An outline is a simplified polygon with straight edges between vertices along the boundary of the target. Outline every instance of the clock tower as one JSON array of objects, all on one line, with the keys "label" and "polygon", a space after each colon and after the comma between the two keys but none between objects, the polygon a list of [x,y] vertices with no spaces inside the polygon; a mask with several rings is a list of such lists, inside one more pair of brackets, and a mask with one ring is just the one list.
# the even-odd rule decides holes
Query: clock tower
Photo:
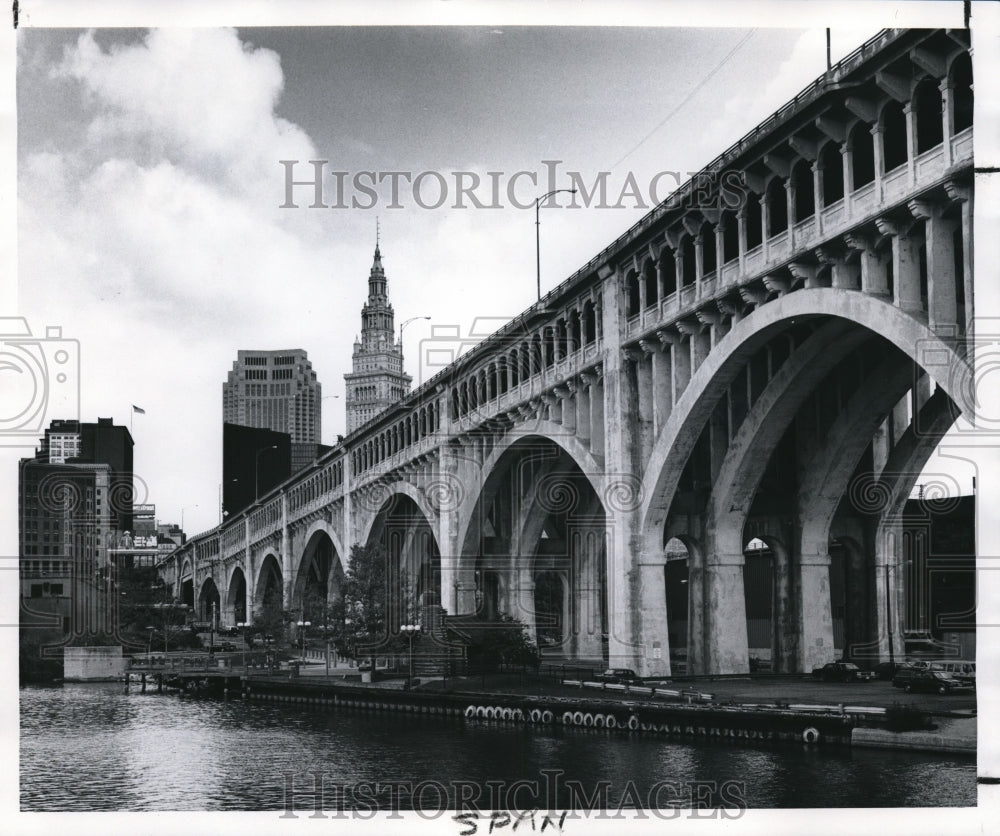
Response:
[{"label": "clock tower", "polygon": [[356,339],[353,350],[353,372],[345,375],[346,391],[346,429],[349,434],[401,399],[409,392],[412,378],[403,371],[402,344],[396,341],[393,309],[387,298],[387,285],[379,245],[376,244],[373,263],[368,280],[369,296],[362,310],[362,326],[360,339]]}]

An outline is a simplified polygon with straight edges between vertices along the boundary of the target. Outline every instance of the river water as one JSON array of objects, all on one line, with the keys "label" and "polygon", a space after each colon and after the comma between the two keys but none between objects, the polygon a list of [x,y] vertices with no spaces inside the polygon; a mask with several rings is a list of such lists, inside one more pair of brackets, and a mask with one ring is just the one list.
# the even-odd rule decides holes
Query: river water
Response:
[{"label": "river water", "polygon": [[199,700],[170,695],[123,693],[121,684],[21,688],[20,797],[24,811],[293,810],[307,817],[317,806],[334,815],[338,809],[446,809],[462,798],[478,809],[555,809],[586,806],[588,797],[604,807],[712,805],[749,808],[967,806],[976,804],[975,760],[889,751],[699,741],[695,744],[595,730],[523,727],[433,716],[335,711],[266,702]]}]

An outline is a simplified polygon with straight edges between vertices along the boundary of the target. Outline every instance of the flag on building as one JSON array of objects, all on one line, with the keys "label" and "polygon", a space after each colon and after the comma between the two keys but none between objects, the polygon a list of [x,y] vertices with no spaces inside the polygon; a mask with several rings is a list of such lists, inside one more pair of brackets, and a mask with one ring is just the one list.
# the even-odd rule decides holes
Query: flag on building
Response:
[{"label": "flag on building", "polygon": [[145,414],[145,410],[133,404],[132,408],[134,413]]}]

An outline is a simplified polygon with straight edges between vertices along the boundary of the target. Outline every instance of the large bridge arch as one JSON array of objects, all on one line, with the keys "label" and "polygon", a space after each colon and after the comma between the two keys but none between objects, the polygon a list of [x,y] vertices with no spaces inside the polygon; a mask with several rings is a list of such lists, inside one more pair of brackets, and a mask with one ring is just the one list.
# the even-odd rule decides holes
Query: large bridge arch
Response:
[{"label": "large bridge arch", "polygon": [[[645,556],[659,549],[682,475],[720,402],[754,357],[782,333],[798,334],[792,352],[773,371],[730,433],[711,443],[714,460],[704,516],[706,545],[705,584],[715,591],[707,600],[733,598],[734,607],[708,603],[704,628],[704,644],[698,653],[702,670],[743,670],[748,656],[735,603],[741,598],[745,531],[752,504],[756,507],[763,476],[782,442],[781,463],[803,454],[787,446],[794,436],[785,436],[794,419],[838,368],[838,358],[868,352],[883,364],[867,363],[861,372],[863,399],[848,430],[834,424],[835,434],[849,434],[854,445],[852,462],[842,448],[840,496],[879,423],[908,391],[919,388],[922,373],[935,380],[943,398],[960,401],[968,391],[969,368],[953,349],[918,320],[885,300],[842,289],[818,288],[792,292],[762,306],[736,324],[713,348],[691,379],[654,444],[644,478],[645,505],[638,524]],[[806,669],[831,657],[834,645],[830,600],[829,522],[835,506],[824,508],[823,526],[803,524],[808,543],[789,533],[789,554],[795,568],[797,588],[795,605],[783,614],[778,659],[784,669]],[[787,509],[794,517],[811,514],[808,498]],[[812,467],[822,469],[824,463],[801,459],[802,474],[808,483]],[[857,435],[863,425],[871,431],[860,442]]]},{"label": "large bridge arch", "polygon": [[[422,490],[410,482],[401,480],[386,484],[378,484],[370,487],[355,504],[363,514],[359,519],[356,528],[358,544],[368,544],[382,535],[378,527],[384,523],[386,509],[399,497],[405,497],[412,501],[434,532],[437,527],[438,515],[433,502],[433,493],[441,487],[437,482],[430,483],[426,489]],[[435,545],[440,551],[440,544],[435,533]]]},{"label": "large bridge arch", "polygon": [[463,553],[475,520],[474,510],[490,498],[503,474],[498,471],[498,464],[512,447],[527,443],[536,438],[540,444],[547,442],[563,450],[589,480],[596,495],[603,498],[605,491],[605,478],[604,469],[598,462],[585,442],[559,425],[549,421],[539,420],[511,428],[505,435],[496,442],[478,470],[478,482],[474,491],[466,491],[459,509],[459,525],[457,542]]},{"label": "large bridge arch", "polygon": [[224,618],[226,623],[233,626],[239,623],[248,623],[247,612],[247,579],[242,567],[238,565],[233,565],[226,582],[226,595],[224,605]]},{"label": "large bridge arch", "polygon": [[345,571],[342,549],[338,547],[340,539],[335,530],[324,520],[317,520],[307,530],[301,541],[302,546],[293,567],[291,582],[291,609],[300,611],[304,619],[317,623],[317,619],[325,619],[328,614],[328,607],[338,598]]},{"label": "large bridge arch", "polygon": [[644,542],[652,546],[660,537],[681,473],[714,406],[754,351],[798,320],[817,317],[836,317],[882,336],[924,369],[969,418],[973,413],[969,366],[953,347],[937,336],[924,324],[888,301],[861,292],[832,288],[813,288],[794,291],[763,305],[739,321],[716,345],[695,372],[655,441],[643,477],[640,531]]},{"label": "large bridge arch", "polygon": [[553,438],[537,433],[537,425],[506,437],[476,471],[482,477],[477,490],[463,509],[457,576],[461,585],[457,611],[490,623],[504,614],[518,619],[549,655],[599,664],[608,656],[604,644],[607,627],[606,519],[603,476],[593,458],[569,436]]}]

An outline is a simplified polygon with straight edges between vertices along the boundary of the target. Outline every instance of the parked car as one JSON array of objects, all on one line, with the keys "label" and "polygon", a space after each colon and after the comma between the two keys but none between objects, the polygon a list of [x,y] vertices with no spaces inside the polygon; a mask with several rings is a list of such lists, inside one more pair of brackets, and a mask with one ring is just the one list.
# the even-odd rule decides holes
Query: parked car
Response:
[{"label": "parked car", "polygon": [[612,683],[629,684],[635,684],[639,682],[639,678],[633,670],[629,669],[608,669],[596,677],[597,681]]},{"label": "parked car", "polygon": [[860,669],[855,663],[845,662],[830,662],[819,668],[813,669],[812,673],[813,677],[829,682],[835,681],[840,682],[869,681],[876,677],[875,672]]},{"label": "parked car", "polygon": [[210,653],[217,653],[236,652],[237,648],[236,645],[230,642],[223,642],[212,646],[208,649]]},{"label": "parked car", "polygon": [[897,674],[893,681],[894,686],[903,688],[906,692],[917,691],[933,692],[941,694],[945,694],[955,689],[966,687],[960,682],[942,671],[930,670],[908,669]]}]

